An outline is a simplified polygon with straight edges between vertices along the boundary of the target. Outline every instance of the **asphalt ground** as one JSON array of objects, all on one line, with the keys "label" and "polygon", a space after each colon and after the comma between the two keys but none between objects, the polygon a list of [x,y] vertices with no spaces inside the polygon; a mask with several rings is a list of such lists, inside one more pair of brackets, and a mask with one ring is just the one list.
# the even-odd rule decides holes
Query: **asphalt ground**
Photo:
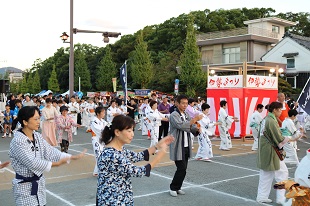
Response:
[{"label": "asphalt ground", "polygon": [[[265,204],[259,204],[255,201],[259,176],[259,171],[256,165],[256,152],[251,150],[253,140],[249,138],[243,139],[232,139],[233,148],[229,151],[223,151],[219,150],[219,138],[212,138],[214,158],[212,162],[208,162],[198,161],[190,159],[185,180],[182,188],[187,194],[172,198],[169,194],[169,186],[176,169],[174,163],[169,159],[168,154],[166,156],[157,167],[152,169],[150,177],[132,178],[134,197],[135,206],[174,206],[203,205],[218,206],[248,206],[263,205]],[[92,150],[91,139],[91,135],[80,128],[69,148],[69,153],[76,154],[87,148],[87,153],[83,159],[77,161],[73,161],[69,164],[52,168],[50,172],[44,174],[46,178],[47,200],[47,205],[52,206],[94,206],[95,202],[97,179],[92,174],[95,162]],[[0,172],[0,206],[7,206],[14,205],[11,182],[15,174],[11,166]],[[136,151],[141,151],[149,146],[150,142],[146,136],[142,136],[140,131],[136,130],[134,139],[130,145],[126,145],[127,148]],[[9,159],[8,154],[9,145],[12,138],[0,139],[0,159],[2,162]],[[298,142],[299,149],[298,154],[300,159],[305,156],[307,148],[310,148],[310,138]],[[294,177],[296,166],[288,164],[290,178]],[[271,190],[270,198],[275,202],[275,189]],[[197,139],[195,137],[194,148],[194,155],[198,147]],[[147,162],[139,162],[139,165],[143,165]],[[265,205],[278,205],[274,203]]]}]

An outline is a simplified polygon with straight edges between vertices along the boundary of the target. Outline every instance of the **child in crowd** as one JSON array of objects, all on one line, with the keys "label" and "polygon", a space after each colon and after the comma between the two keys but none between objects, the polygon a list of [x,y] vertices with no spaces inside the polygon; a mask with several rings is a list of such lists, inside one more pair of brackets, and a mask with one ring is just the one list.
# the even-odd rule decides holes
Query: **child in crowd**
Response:
[{"label": "child in crowd", "polygon": [[80,125],[75,123],[71,116],[68,115],[68,109],[66,106],[62,106],[60,109],[61,114],[57,119],[56,123],[58,135],[58,142],[60,145],[62,153],[63,152],[68,152],[69,143],[72,142],[73,138],[72,137],[72,126],[76,127],[80,127]]},{"label": "child in crowd", "polygon": [[4,138],[8,135],[8,137],[11,137],[11,127],[13,119],[14,111],[10,110],[10,104],[7,104],[5,107],[5,111],[3,112],[4,114],[4,135],[1,137]]}]

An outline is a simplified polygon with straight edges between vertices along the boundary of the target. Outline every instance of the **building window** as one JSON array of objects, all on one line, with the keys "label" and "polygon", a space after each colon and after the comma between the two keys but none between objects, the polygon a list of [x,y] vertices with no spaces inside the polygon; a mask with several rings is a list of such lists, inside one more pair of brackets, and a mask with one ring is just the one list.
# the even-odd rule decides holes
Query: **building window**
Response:
[{"label": "building window", "polygon": [[288,83],[293,87],[291,88],[296,88],[296,76],[292,77],[287,77],[286,79]]},{"label": "building window", "polygon": [[234,47],[232,48],[224,48],[223,51],[223,63],[235,63],[240,62],[240,47]]},{"label": "building window", "polygon": [[287,58],[287,66],[288,70],[290,68],[295,68],[295,59],[293,58]]},{"label": "building window", "polygon": [[272,25],[272,32],[277,33],[279,33],[279,26]]}]

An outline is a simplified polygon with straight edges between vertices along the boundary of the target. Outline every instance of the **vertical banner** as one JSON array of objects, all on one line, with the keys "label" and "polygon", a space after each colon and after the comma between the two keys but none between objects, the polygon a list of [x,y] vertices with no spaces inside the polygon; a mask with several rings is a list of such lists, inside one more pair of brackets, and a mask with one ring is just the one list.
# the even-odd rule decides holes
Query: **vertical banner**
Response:
[{"label": "vertical banner", "polygon": [[116,78],[112,78],[113,88],[113,92],[116,92]]},{"label": "vertical banner", "polygon": [[177,96],[178,95],[179,89],[179,79],[175,79],[174,92]]},{"label": "vertical banner", "polygon": [[127,98],[127,75],[126,60],[125,63],[121,66],[120,71],[120,79],[124,93],[124,97],[126,103],[127,101],[126,102]]},{"label": "vertical banner", "polygon": [[309,77],[306,84],[303,89],[297,101],[300,107],[309,115],[310,115],[310,104],[308,104],[310,99],[310,77]]}]

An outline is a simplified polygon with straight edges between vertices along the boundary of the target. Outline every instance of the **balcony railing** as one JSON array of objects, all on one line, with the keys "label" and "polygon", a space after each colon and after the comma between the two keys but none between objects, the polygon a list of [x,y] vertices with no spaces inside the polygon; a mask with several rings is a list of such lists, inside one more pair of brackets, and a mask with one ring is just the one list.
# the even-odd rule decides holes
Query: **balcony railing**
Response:
[{"label": "balcony railing", "polygon": [[239,28],[230,30],[211,32],[197,35],[197,41],[202,41],[212,39],[218,39],[228,37],[240,36],[250,34],[255,35],[272,38],[277,39],[278,39],[278,33],[273,32],[269,30],[253,27],[241,27],[243,28]]}]

